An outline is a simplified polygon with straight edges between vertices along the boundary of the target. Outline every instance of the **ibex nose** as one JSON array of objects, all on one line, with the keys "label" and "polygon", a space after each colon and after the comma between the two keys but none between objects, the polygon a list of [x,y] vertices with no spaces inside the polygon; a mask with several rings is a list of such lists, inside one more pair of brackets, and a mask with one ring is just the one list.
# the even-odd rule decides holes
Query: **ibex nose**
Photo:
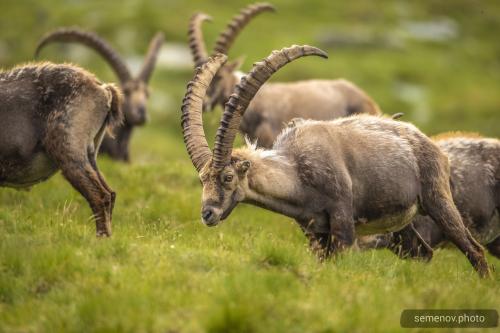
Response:
[{"label": "ibex nose", "polygon": [[140,125],[144,124],[147,120],[146,107],[144,106],[140,106],[137,111],[138,115],[138,124]]},{"label": "ibex nose", "polygon": [[202,212],[202,217],[205,222],[209,221],[210,219],[213,215],[213,211],[210,209],[204,209]]}]

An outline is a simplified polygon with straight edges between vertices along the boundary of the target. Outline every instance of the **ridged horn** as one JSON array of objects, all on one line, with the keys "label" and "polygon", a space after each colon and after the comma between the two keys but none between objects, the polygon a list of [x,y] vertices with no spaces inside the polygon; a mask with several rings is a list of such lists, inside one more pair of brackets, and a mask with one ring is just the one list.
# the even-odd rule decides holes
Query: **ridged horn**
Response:
[{"label": "ridged horn", "polygon": [[203,127],[202,114],[202,110],[203,100],[207,90],[213,78],[219,69],[227,60],[227,56],[221,54],[217,54],[206,61],[202,66],[197,68],[193,80],[188,83],[187,87],[187,91],[183,100],[181,109],[182,113],[181,122],[184,140],[188,153],[197,171],[200,172],[205,165],[212,157],[212,153],[207,142]]},{"label": "ridged horn", "polygon": [[279,51],[274,51],[266,58],[262,62],[255,63],[251,71],[245,76],[244,76],[236,87],[228,102],[226,103],[224,112],[222,116],[221,122],[216,134],[215,142],[212,160],[213,162],[212,167],[216,170],[220,170],[230,163],[234,140],[239,128],[242,117],[250,102],[260,88],[275,72],[288,63],[296,59],[306,56],[314,55],[326,58],[328,57],[325,52],[317,48],[305,45],[301,46],[294,45],[288,48],[284,48]]},{"label": "ridged horn", "polygon": [[234,41],[243,28],[250,22],[252,18],[263,12],[270,11],[275,11],[275,7],[268,3],[256,3],[248,6],[244,8],[236,15],[232,19],[228,24],[226,28],[219,36],[216,42],[214,49],[214,53],[220,53],[227,54]]},{"label": "ridged horn", "polygon": [[47,34],[39,41],[35,53],[35,57],[37,57],[41,50],[43,48],[51,42],[72,42],[84,44],[99,53],[108,63],[112,68],[122,83],[123,83],[131,79],[131,75],[129,70],[125,63],[118,53],[104,40],[94,33],[81,30],[77,28],[61,28]]},{"label": "ridged horn", "polygon": [[195,13],[191,18],[189,22],[188,37],[189,43],[189,47],[196,67],[202,66],[201,65],[208,60],[208,55],[201,27],[203,22],[208,21],[212,21],[212,18],[208,15],[204,13]]},{"label": "ridged horn", "polygon": [[164,40],[164,35],[162,32],[158,32],[153,38],[150,43],[146,57],[140,72],[138,76],[143,82],[148,83],[154,69],[157,59],[157,57]]}]

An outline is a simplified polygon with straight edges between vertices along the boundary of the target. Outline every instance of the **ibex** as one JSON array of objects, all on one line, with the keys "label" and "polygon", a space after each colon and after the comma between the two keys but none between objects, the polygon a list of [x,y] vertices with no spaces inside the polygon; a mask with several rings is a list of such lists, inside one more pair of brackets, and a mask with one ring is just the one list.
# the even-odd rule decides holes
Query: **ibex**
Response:
[{"label": "ibex", "polygon": [[158,53],[161,47],[164,38],[162,33],[157,33],[151,41],[142,68],[137,76],[133,77],[127,65],[120,55],[104,40],[95,34],[91,32],[82,31],[75,28],[62,28],[47,34],[40,40],[35,52],[36,57],[45,46],[53,42],[70,42],[79,43],[87,46],[99,53],[109,64],[118,78],[125,98],[123,107],[125,120],[121,126],[116,129],[114,138],[108,135],[104,138],[100,151],[103,153],[108,154],[111,158],[123,161],[130,161],[129,144],[134,126],[141,126],[147,121],[147,112],[146,107],[149,94],[148,87],[148,83],[154,69]]},{"label": "ibex", "polygon": [[[449,158],[451,175],[450,182],[454,201],[461,215],[465,225],[476,239],[487,248],[492,255],[500,258],[500,141],[496,139],[485,138],[469,133],[447,133],[436,136],[435,142]],[[423,257],[428,259],[432,258],[432,249],[444,244],[448,239],[431,217],[419,215],[413,219],[411,225],[397,232],[377,237],[378,247],[387,247],[402,257]]]},{"label": "ibex", "polygon": [[209,59],[197,70],[193,80],[189,83],[182,107],[182,128],[187,151],[198,173],[203,187],[201,217],[204,225],[213,226],[226,219],[239,202],[249,203],[294,218],[309,238],[313,249],[323,258],[354,243],[355,234],[373,234],[402,229],[420,209],[432,216],[452,242],[464,253],[482,277],[490,273],[482,248],[465,228],[451,197],[448,159],[432,141],[411,124],[376,116],[360,115],[328,121],[307,121],[284,130],[276,140],[271,150],[258,149],[254,146],[233,150],[232,146],[241,120],[250,102],[264,82],[281,67],[297,58],[310,55],[327,56],[322,50],[308,46],[293,46],[273,53],[261,62],[255,64],[250,73],[241,79],[225,108],[216,136],[213,152],[209,148],[203,128],[202,117],[202,105],[207,89],[218,70],[228,60],[224,54],[218,54]]},{"label": "ibex", "polygon": [[96,164],[96,153],[106,131],[120,124],[123,116],[121,108],[122,98],[120,91],[114,85],[101,83],[91,74],[75,66],[46,63],[24,65],[0,74],[0,166],[0,187],[28,188],[49,178],[59,169],[72,186],[83,195],[88,202],[94,214],[98,236],[111,236],[111,219],[116,194],[106,183]]},{"label": "ibex", "polygon": [[[269,83],[262,87],[250,104],[240,124],[240,130],[261,147],[270,148],[280,132],[291,119],[299,117],[307,119],[326,120],[362,113],[377,115],[381,113],[379,107],[366,93],[349,81],[341,80],[310,80],[282,83]],[[208,90],[204,103],[204,110],[211,110],[218,104],[224,107],[242,74],[236,71],[239,66],[239,61],[225,63],[216,74]],[[229,22],[226,29],[219,35],[214,49],[214,53],[228,54],[230,48],[239,33],[250,21],[254,16],[267,11],[274,11],[274,7],[266,3],[256,3],[245,8]],[[197,13],[191,19],[189,27],[189,44],[196,67],[206,62],[208,57],[201,29],[202,22],[212,19],[207,15],[202,13]]]}]

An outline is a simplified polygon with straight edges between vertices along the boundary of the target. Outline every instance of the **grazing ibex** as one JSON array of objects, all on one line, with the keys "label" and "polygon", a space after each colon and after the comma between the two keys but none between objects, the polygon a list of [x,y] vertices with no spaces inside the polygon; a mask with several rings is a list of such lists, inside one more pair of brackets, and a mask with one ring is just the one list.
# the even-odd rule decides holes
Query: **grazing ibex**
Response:
[{"label": "grazing ibex", "polygon": [[328,121],[307,121],[288,128],[281,133],[270,151],[251,147],[233,150],[233,143],[246,109],[259,89],[271,75],[284,65],[300,57],[309,55],[326,56],[321,50],[308,46],[293,46],[273,53],[261,62],[255,64],[250,73],[241,79],[225,108],[216,136],[213,153],[209,147],[203,130],[202,115],[203,98],[212,79],[228,57],[216,54],[197,70],[194,79],[189,83],[182,107],[182,123],[184,139],[188,153],[198,173],[203,187],[201,216],[204,224],[214,226],[227,217],[239,202],[246,202],[294,218],[309,238],[312,246],[322,256],[328,256],[334,251],[350,246],[356,234],[373,234],[401,229],[421,208],[433,217],[449,238],[464,253],[481,276],[488,275],[489,269],[482,248],[467,231],[452,200],[449,183],[448,159],[431,140],[410,124],[370,115],[360,115]]},{"label": "grazing ibex", "polygon": [[148,83],[154,69],[158,53],[161,47],[164,38],[162,33],[157,33],[151,41],[142,68],[137,76],[133,77],[128,67],[123,59],[107,42],[95,34],[91,32],[82,31],[75,28],[62,28],[46,34],[39,42],[35,54],[36,57],[44,47],[53,42],[63,42],[80,43],[94,50],[102,56],[109,64],[117,76],[125,98],[123,107],[125,120],[121,126],[115,130],[115,137],[107,136],[105,137],[101,146],[100,152],[105,153],[114,159],[125,161],[130,161],[129,144],[134,126],[141,126],[146,122],[147,118],[146,106],[149,95],[148,87]]},{"label": "grazing ibex", "polygon": [[[495,256],[500,258],[500,141],[496,139],[484,138],[474,134],[466,133],[446,133],[437,136],[433,139],[443,152],[447,154],[450,161],[450,180],[453,198],[465,224],[477,241],[484,245]],[[439,246],[449,239],[441,230],[431,217],[419,215],[413,219],[411,225],[397,232],[376,237],[377,247],[387,247],[402,257],[424,257],[430,259],[432,255],[432,249]]]},{"label": "grazing ibex", "polygon": [[83,195],[90,205],[95,218],[98,236],[111,236],[111,217],[116,194],[106,183],[97,167],[95,157],[107,128],[111,128],[121,123],[123,114],[121,109],[122,97],[118,89],[113,85],[101,83],[91,74],[75,66],[46,63],[24,65],[0,74],[0,187],[28,188],[47,179],[60,169],[65,178]]},{"label": "grazing ibex", "polygon": [[[269,83],[262,87],[250,104],[240,124],[240,130],[261,147],[270,148],[278,135],[290,120],[298,117],[307,119],[326,120],[362,113],[377,115],[381,113],[379,107],[366,93],[349,81],[340,80],[310,80],[282,83]],[[224,107],[242,74],[236,71],[239,66],[239,61],[225,63],[216,74],[208,90],[204,103],[204,110],[211,110],[218,104]],[[267,11],[274,11],[274,7],[266,3],[256,3],[245,8],[229,22],[226,29],[219,35],[214,49],[214,53],[228,54],[230,48],[239,33],[250,21],[254,16]],[[196,67],[204,63],[208,57],[201,29],[202,23],[211,19],[207,14],[197,13],[191,19],[189,27],[189,44]]]}]

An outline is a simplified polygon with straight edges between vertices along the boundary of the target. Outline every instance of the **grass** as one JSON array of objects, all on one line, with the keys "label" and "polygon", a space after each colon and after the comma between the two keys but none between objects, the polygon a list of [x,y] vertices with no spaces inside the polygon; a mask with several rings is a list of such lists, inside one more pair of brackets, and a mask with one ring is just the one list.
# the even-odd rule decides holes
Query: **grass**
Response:
[{"label": "grass", "polygon": [[[399,260],[388,251],[348,252],[322,265],[308,252],[305,238],[290,219],[253,207],[240,205],[226,222],[216,228],[206,228],[199,221],[201,187],[182,143],[179,122],[179,105],[191,71],[159,68],[152,80],[151,123],[135,132],[132,150],[133,164],[125,165],[100,157],[99,164],[110,184],[119,193],[113,220],[114,236],[108,240],[97,240],[87,204],[59,174],[26,192],[0,188],[0,332],[52,332],[56,331],[139,332],[375,332],[400,331],[399,318],[401,311],[408,308],[500,308],[500,272],[495,272],[492,280],[479,280],[464,257],[454,249],[439,249],[431,263]],[[369,29],[383,35],[396,29],[402,18],[423,20],[444,16],[452,17],[460,27],[457,39],[441,43],[407,40],[403,49],[328,49],[331,60],[303,59],[283,70],[275,79],[289,80],[307,77],[345,77],[357,83],[372,95],[387,113],[405,112],[405,117],[431,135],[450,129],[473,130],[489,136],[500,137],[500,47],[497,41],[500,9],[496,1],[477,3],[464,0],[455,1],[452,7],[438,0],[404,4],[387,0],[382,4],[369,1],[343,2],[320,1],[295,2],[275,1],[279,14],[264,14],[244,32],[232,51],[231,55],[247,54],[244,70],[274,49],[296,43],[318,44],[315,37],[324,30]],[[2,1],[0,60],[6,67],[30,59],[37,39],[46,31],[60,25],[80,25],[97,31],[111,40],[125,54],[140,54],[157,28],[165,31],[168,41],[184,43],[187,18],[197,9],[213,14],[215,22],[207,26],[207,38],[212,41],[225,22],[244,2],[222,4],[217,1],[122,1],[121,7],[99,1],[71,2]],[[404,97],[398,89],[401,83],[421,87],[430,113],[425,118],[418,114],[418,105]],[[102,61],[90,53],[82,65],[94,71],[103,79],[114,80]],[[217,111],[205,117],[207,131],[212,138],[221,113]],[[55,47],[44,54],[49,60],[68,60],[68,54]],[[123,40],[117,33],[123,30],[133,32],[133,38]],[[499,260],[489,256],[490,262],[499,267]]]}]

